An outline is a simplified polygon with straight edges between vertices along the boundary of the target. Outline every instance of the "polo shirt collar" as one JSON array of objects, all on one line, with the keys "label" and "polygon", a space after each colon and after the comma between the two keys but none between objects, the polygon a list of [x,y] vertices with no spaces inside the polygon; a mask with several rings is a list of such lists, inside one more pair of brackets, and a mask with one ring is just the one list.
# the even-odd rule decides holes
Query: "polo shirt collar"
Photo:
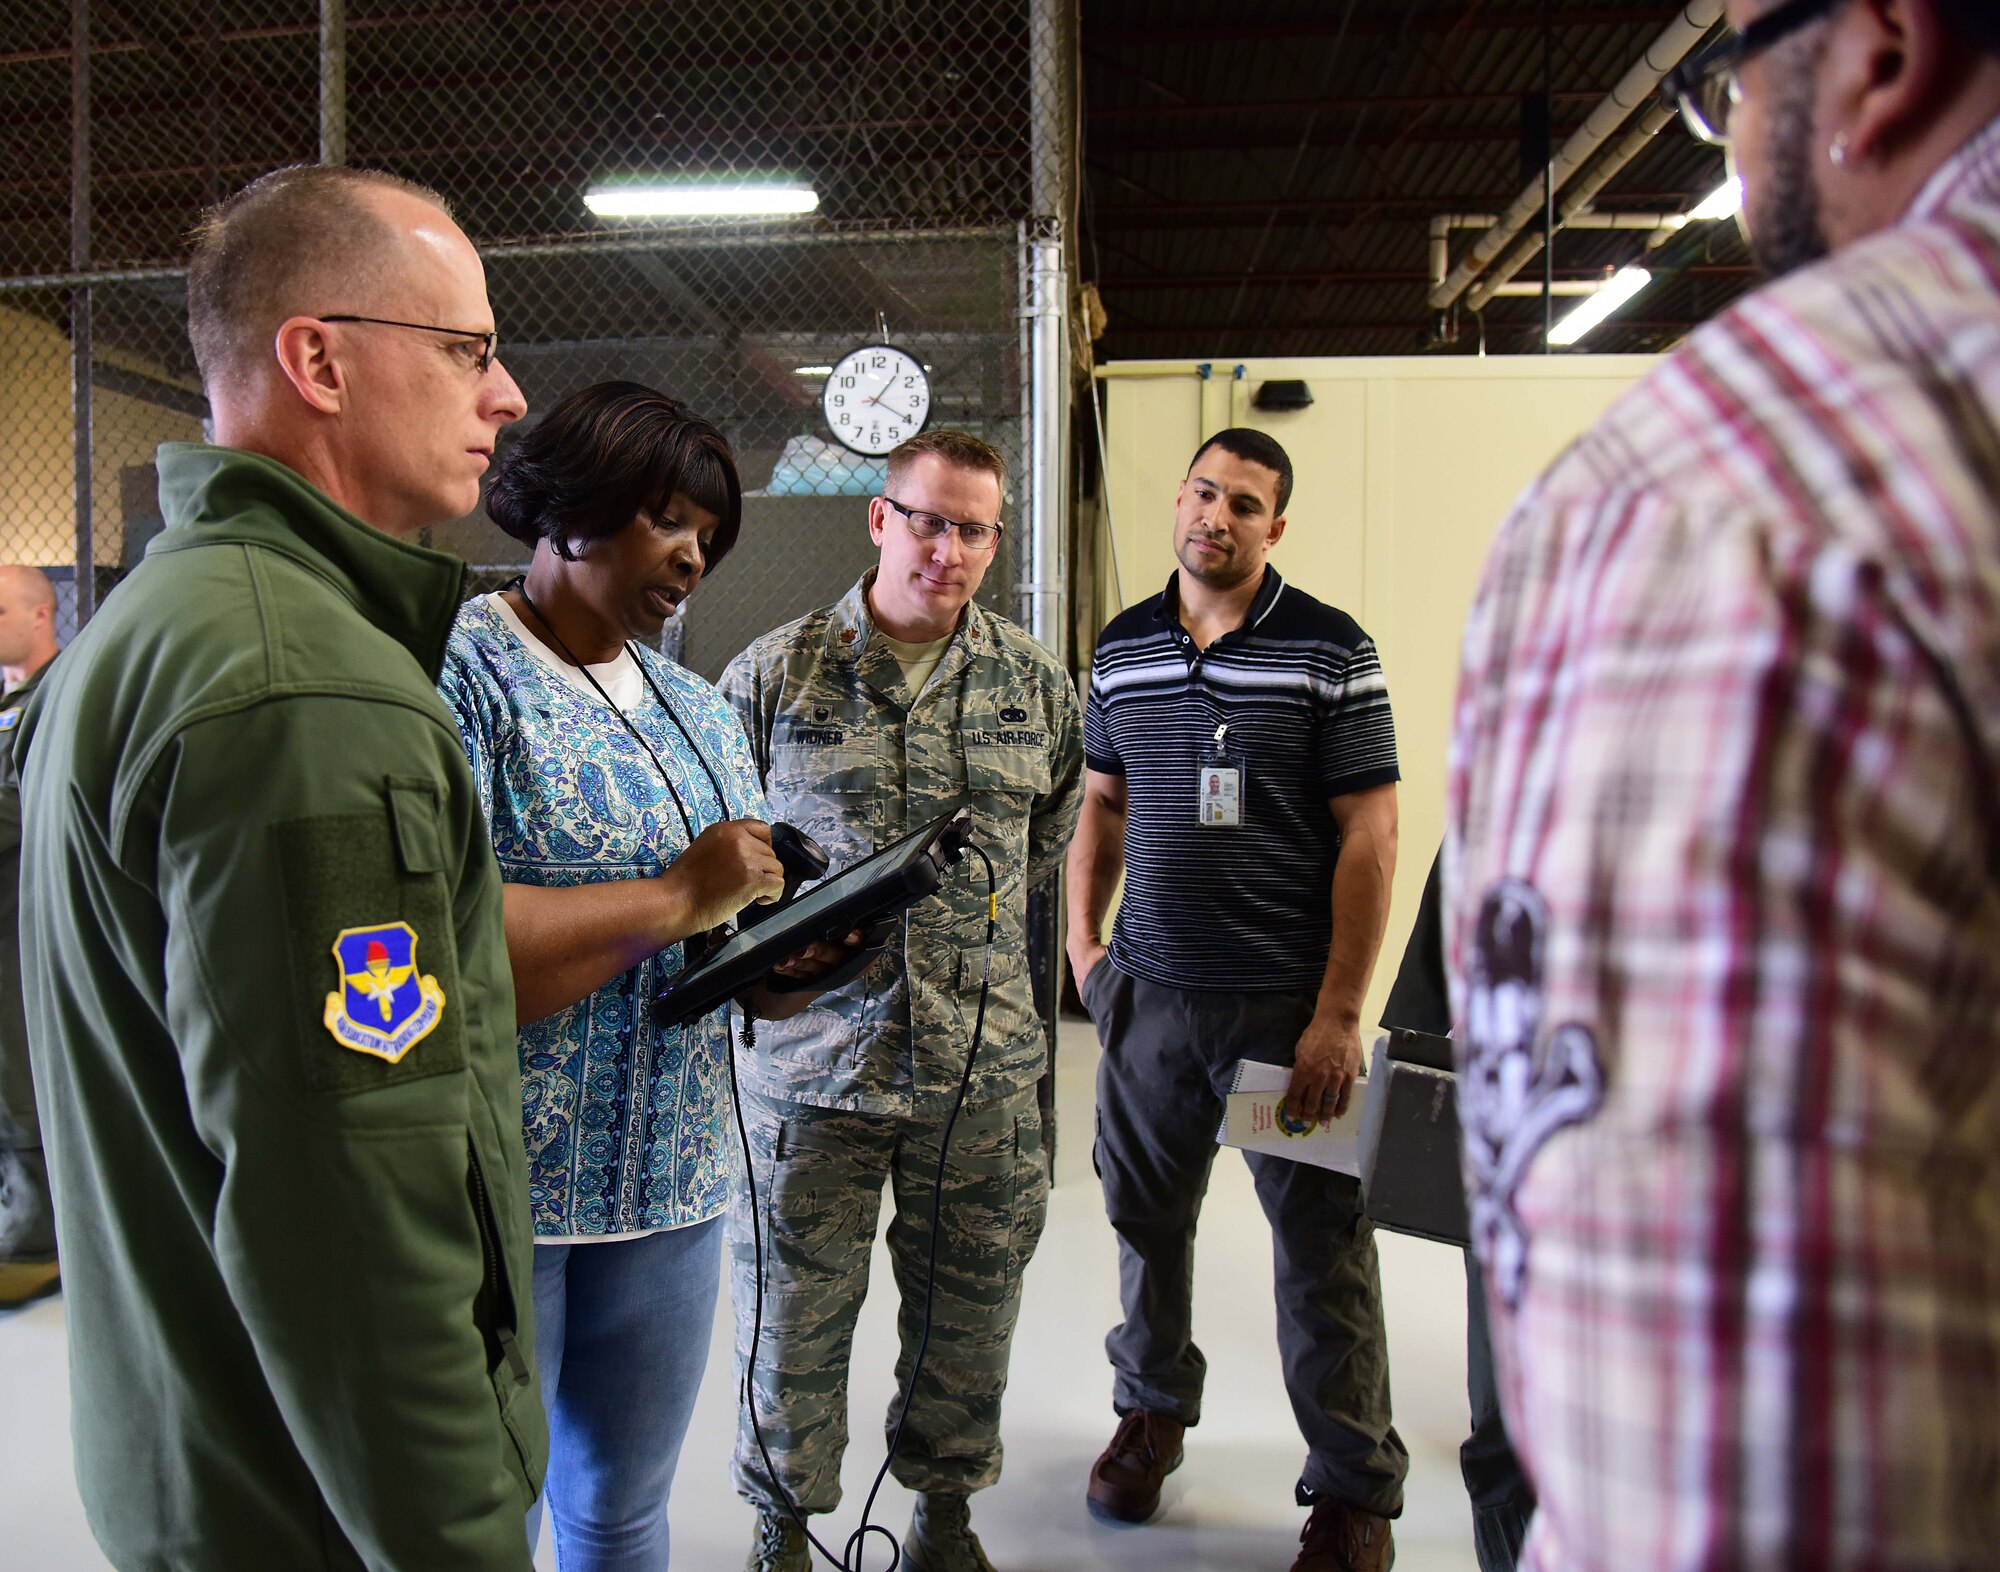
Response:
[{"label": "polo shirt collar", "polygon": [[[1267,563],[1262,581],[1242,624],[1221,637],[1231,638],[1255,629],[1273,609],[1284,587],[1284,582],[1277,569]],[[1153,614],[1156,619],[1180,628],[1179,573],[1177,569],[1170,576]]]}]

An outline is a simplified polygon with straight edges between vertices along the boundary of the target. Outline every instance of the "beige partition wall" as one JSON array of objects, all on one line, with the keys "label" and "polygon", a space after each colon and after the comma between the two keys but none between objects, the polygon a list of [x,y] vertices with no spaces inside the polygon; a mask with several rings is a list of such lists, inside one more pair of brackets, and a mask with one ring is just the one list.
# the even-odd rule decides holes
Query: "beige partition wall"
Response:
[{"label": "beige partition wall", "polygon": [[[1099,625],[1118,606],[1158,592],[1175,565],[1171,547],[1173,497],[1200,439],[1229,425],[1257,426],[1285,444],[1297,473],[1286,533],[1271,558],[1288,581],[1352,614],[1378,644],[1394,704],[1402,765],[1400,862],[1390,923],[1364,1022],[1372,1029],[1401,953],[1441,831],[1445,757],[1460,630],[1488,543],[1516,494],[1611,401],[1652,365],[1649,357],[1545,357],[1253,361],[1241,364],[1119,363],[1100,368],[1106,392],[1105,470],[1118,576],[1104,550]],[[1284,414],[1258,411],[1252,401],[1264,381],[1303,379],[1314,400],[1309,408]]]}]

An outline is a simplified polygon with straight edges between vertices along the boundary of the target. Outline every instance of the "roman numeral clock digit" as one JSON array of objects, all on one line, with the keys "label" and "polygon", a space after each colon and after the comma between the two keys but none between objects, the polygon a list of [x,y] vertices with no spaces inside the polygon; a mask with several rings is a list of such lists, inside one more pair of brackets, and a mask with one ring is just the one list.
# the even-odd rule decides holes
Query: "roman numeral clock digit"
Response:
[{"label": "roman numeral clock digit", "polygon": [[868,344],[851,351],[834,366],[822,392],[822,410],[830,434],[844,447],[863,456],[880,457],[927,425],[931,406],[931,389],[927,370],[915,354],[890,344]]}]

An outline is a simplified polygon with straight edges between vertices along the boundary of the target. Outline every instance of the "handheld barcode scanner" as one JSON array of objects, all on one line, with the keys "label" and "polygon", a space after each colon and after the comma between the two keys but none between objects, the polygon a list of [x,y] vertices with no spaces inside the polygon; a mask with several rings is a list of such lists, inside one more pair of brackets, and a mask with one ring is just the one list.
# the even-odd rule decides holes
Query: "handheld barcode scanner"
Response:
[{"label": "handheld barcode scanner", "polygon": [[774,823],[771,827],[772,848],[785,872],[785,884],[779,900],[773,904],[750,907],[739,916],[739,926],[749,926],[763,921],[793,901],[802,884],[817,881],[825,875],[831,862],[827,852],[805,832],[790,824]]},{"label": "handheld barcode scanner", "polygon": [[[987,887],[984,966],[965,1065],[940,1141],[938,1168],[933,1186],[929,1254],[921,1333],[883,1463],[863,1509],[862,1520],[838,1557],[814,1535],[780,1480],[766,1446],[754,1385],[763,1321],[764,1249],[753,1154],[738,1088],[735,1053],[727,1058],[730,1092],[741,1146],[756,1278],[751,1335],[739,1397],[747,1409],[766,1475],[815,1552],[842,1572],[858,1572],[870,1534],[887,1539],[890,1569],[902,1556],[895,1534],[872,1521],[873,1506],[898,1445],[928,1347],[939,1243],[939,1221],[951,1133],[966,1097],[983,1033],[998,908],[993,864],[971,837],[971,813],[960,807],[828,878],[826,853],[793,825],[772,825],[772,844],[787,872],[781,901],[742,913],[736,933],[661,989],[654,1003],[654,1020],[663,1027],[688,1023],[729,1002],[762,979],[776,990],[840,987],[846,966],[827,976],[794,984],[771,976],[772,966],[811,944],[889,923],[939,887],[948,871],[970,851],[984,866]],[[742,1050],[755,1052],[755,1026],[746,1011],[739,1024]],[[854,976],[875,958],[866,948],[850,965]],[[817,879],[814,889],[802,892],[798,886]]]}]

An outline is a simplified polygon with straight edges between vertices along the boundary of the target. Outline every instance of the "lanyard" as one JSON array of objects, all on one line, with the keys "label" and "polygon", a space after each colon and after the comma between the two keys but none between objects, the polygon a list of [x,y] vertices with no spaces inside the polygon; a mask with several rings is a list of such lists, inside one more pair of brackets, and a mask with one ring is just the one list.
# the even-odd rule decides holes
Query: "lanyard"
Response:
[{"label": "lanyard", "polygon": [[[510,587],[517,588],[525,604],[565,658],[579,670],[610,711],[616,715],[654,764],[674,803],[691,845],[697,834],[685,804],[661,758],[629,716],[617,706],[587,666],[574,655],[549,620],[532,601],[523,578]],[[717,774],[667,698],[628,641],[622,646],[632,659],[646,685],[688,745],[708,777],[725,819],[732,809]]]}]

